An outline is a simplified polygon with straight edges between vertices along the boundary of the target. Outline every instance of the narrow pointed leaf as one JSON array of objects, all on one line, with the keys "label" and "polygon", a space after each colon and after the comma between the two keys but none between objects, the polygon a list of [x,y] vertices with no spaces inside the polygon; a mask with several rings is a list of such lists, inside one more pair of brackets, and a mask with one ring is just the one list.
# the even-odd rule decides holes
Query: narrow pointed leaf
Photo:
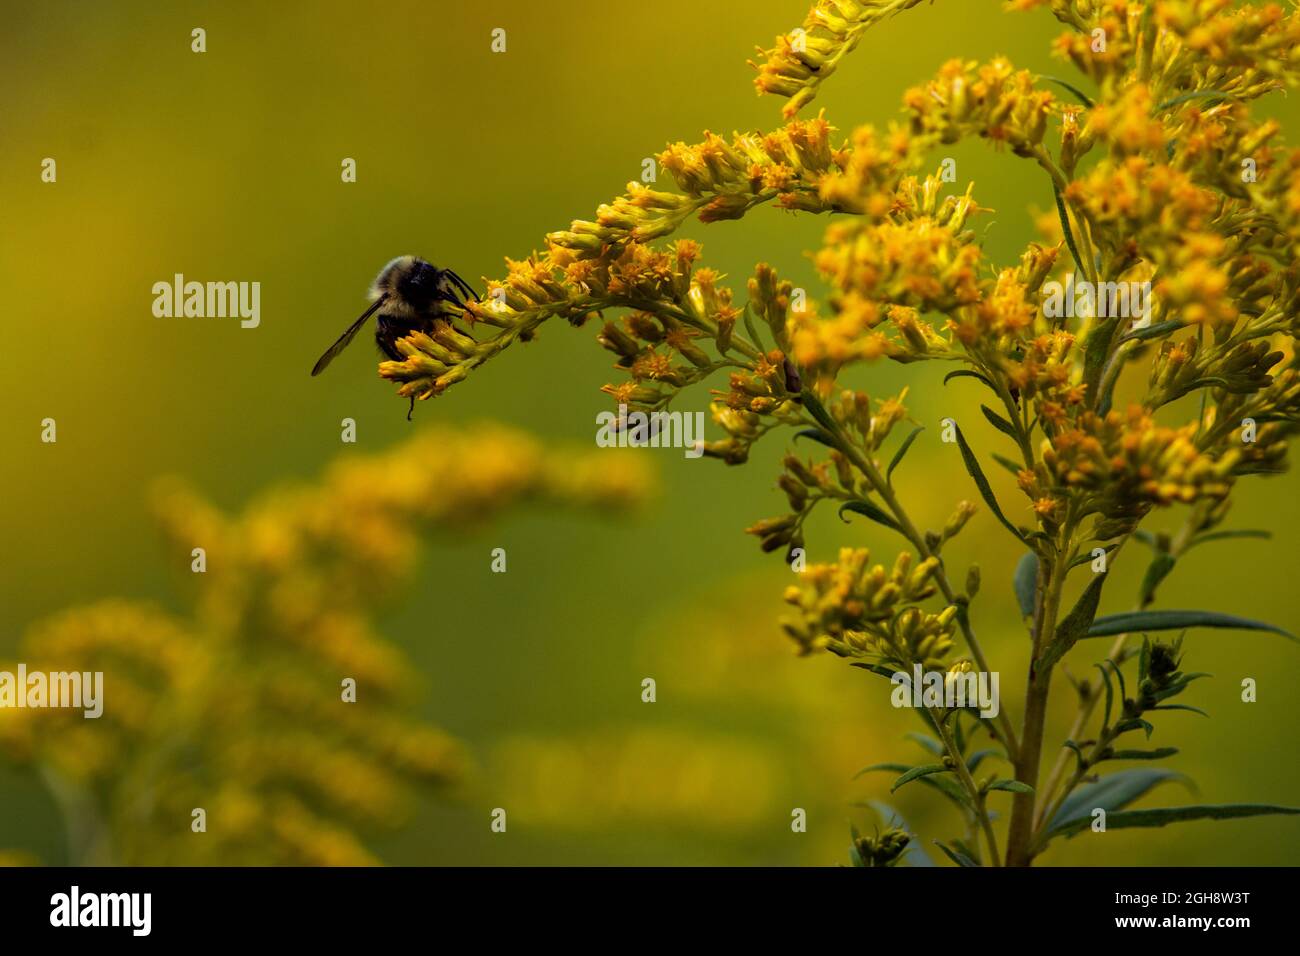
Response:
[{"label": "narrow pointed leaf", "polygon": [[864,499],[858,499],[846,503],[841,506],[838,513],[842,520],[848,523],[848,519],[844,517],[844,512],[848,511],[863,515],[878,523],[897,531],[899,526],[891,517],[880,508],[871,502]]},{"label": "narrow pointed leaf", "polygon": [[1031,551],[1022,556],[1018,563],[1013,576],[1013,586],[1022,617],[1030,617],[1034,613],[1039,560],[1036,554]]},{"label": "narrow pointed leaf", "polygon": [[1148,567],[1141,585],[1138,598],[1138,607],[1145,607],[1153,601],[1158,587],[1163,580],[1173,569],[1176,563],[1176,559],[1168,553],[1157,553]]},{"label": "narrow pointed leaf", "polygon": [[996,780],[988,786],[987,790],[993,790],[1032,794],[1034,792],[1034,788],[1022,782],[1010,779]]},{"label": "narrow pointed leaf", "polygon": [[802,438],[808,438],[828,447],[834,448],[838,447],[832,438],[827,434],[817,429],[810,428],[801,430],[795,434],[794,439]]},{"label": "narrow pointed leaf", "polygon": [[1006,518],[999,505],[977,459],[966,441],[960,428],[954,424],[954,431],[962,458],[968,472],[976,484],[983,498],[999,521],[1022,543],[1026,540],[1023,534]]},{"label": "narrow pointed leaf", "polygon": [[[1107,812],[1106,829],[1153,828],[1162,827],[1170,823],[1209,819],[1214,820],[1235,819],[1267,815],[1291,815],[1300,814],[1300,807],[1291,807],[1267,804],[1235,804],[1231,805],[1202,805]],[[1071,821],[1053,829],[1052,835],[1071,836],[1089,827],[1091,823],[1091,818]]]},{"label": "narrow pointed leaf", "polygon": [[[973,810],[969,795],[953,777],[937,775],[919,777],[919,783],[931,787],[944,795],[964,811]],[[853,776],[856,778],[869,772],[886,771],[902,773],[912,769],[908,765],[899,763],[883,763],[864,768]]]},{"label": "narrow pointed leaf", "polygon": [[918,733],[912,732],[905,734],[905,738],[913,741],[933,755],[940,756],[944,753],[944,747],[942,743],[934,738]]},{"label": "narrow pointed leaf", "polygon": [[1019,437],[1015,426],[1005,418],[995,412],[986,405],[981,404],[980,408],[986,419],[996,428],[1013,439],[1018,441]]},{"label": "narrow pointed leaf", "polygon": [[1076,242],[1064,200],[1059,187],[1054,182],[1053,186],[1056,204],[1065,239],[1080,274],[1086,276],[1087,272],[1083,266],[1081,257]]},{"label": "narrow pointed leaf", "polygon": [[1135,768],[1110,774],[1091,784],[1078,788],[1064,800],[1046,828],[1048,836],[1054,836],[1081,822],[1085,827],[1091,824],[1093,811],[1098,808],[1106,810],[1108,827],[1113,813],[1128,806],[1160,784],[1178,781],[1185,782],[1187,777],[1172,770],[1148,768]]},{"label": "narrow pointed leaf", "polygon": [[1190,610],[1163,610],[1120,613],[1097,618],[1087,632],[1086,637],[1101,637],[1133,632],[1170,630],[1180,630],[1195,627],[1203,627],[1263,631],[1274,633],[1296,641],[1296,636],[1278,627],[1265,623],[1218,612]]},{"label": "narrow pointed leaf", "polygon": [[1153,725],[1144,719],[1140,718],[1131,718],[1120,723],[1115,727],[1117,734],[1120,734],[1139,729],[1145,729],[1146,737],[1149,740],[1153,731]]},{"label": "narrow pointed leaf", "polygon": [[1162,704],[1148,709],[1151,710],[1158,710],[1162,711],[1175,710],[1179,710],[1192,712],[1202,716],[1209,717],[1208,713],[1201,709],[1190,705],[1178,704]]},{"label": "narrow pointed leaf", "polygon": [[1094,104],[1093,100],[1083,92],[1075,86],[1067,81],[1056,76],[1043,74],[1040,79],[1053,83],[1068,91],[1078,99],[1081,104],[1087,108],[1092,108]]},{"label": "narrow pointed leaf", "polygon": [[1131,330],[1122,336],[1122,341],[1135,340],[1145,340],[1160,337],[1185,327],[1186,324],[1179,320],[1170,320]]},{"label": "narrow pointed leaf", "polygon": [[990,453],[990,457],[1006,470],[1014,476],[1018,476],[1024,466],[998,453]]},{"label": "narrow pointed leaf", "polygon": [[982,749],[969,756],[966,761],[968,770],[974,773],[978,768],[984,759],[991,757],[1002,759],[1003,755],[1002,751],[995,749]]},{"label": "narrow pointed leaf", "polygon": [[919,434],[925,430],[924,426],[918,426],[906,437],[894,455],[889,464],[886,473],[886,482],[890,483],[893,472],[902,460]]},{"label": "narrow pointed leaf", "polygon": [[900,788],[913,780],[933,774],[946,772],[950,769],[941,764],[932,764],[914,767],[901,775],[891,787],[891,793],[895,792]]},{"label": "narrow pointed leaf", "polygon": [[1169,747],[1146,750],[1116,750],[1104,759],[1110,760],[1156,760],[1175,755],[1179,752],[1178,748]]},{"label": "narrow pointed leaf", "polygon": [[817,396],[810,389],[805,389],[801,394],[804,405],[813,417],[829,434],[833,435],[838,429],[834,421]]},{"label": "narrow pointed leaf", "polygon": [[954,378],[967,377],[975,378],[990,388],[996,390],[992,382],[984,374],[968,369],[959,369],[946,374],[943,379],[943,384],[945,385]]},{"label": "narrow pointed leaf", "polygon": [[1212,541],[1239,538],[1264,539],[1272,539],[1272,532],[1259,529],[1239,529],[1210,532],[1196,536],[1190,542],[1189,547]]},{"label": "narrow pointed leaf", "polygon": [[1090,634],[1089,628],[1095,617],[1104,584],[1109,572],[1104,572],[1095,576],[1066,617],[1058,624],[1052,640],[1044,650],[1039,660],[1039,666],[1046,670],[1051,668],[1081,638]]},{"label": "narrow pointed leaf", "polygon": [[947,857],[960,867],[979,867],[979,865],[967,855],[959,850],[950,848],[941,842],[936,840],[935,843]]},{"label": "narrow pointed leaf", "polygon": [[1103,722],[1103,727],[1109,727],[1113,700],[1113,690],[1107,670],[1103,664],[1098,663],[1093,665],[1098,668],[1102,676],[1105,693],[1105,700]]}]

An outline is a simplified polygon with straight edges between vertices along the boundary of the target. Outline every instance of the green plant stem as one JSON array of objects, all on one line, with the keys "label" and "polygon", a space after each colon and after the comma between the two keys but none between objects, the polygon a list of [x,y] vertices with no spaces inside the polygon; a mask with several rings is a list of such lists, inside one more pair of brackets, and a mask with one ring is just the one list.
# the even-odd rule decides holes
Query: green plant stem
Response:
[{"label": "green plant stem", "polygon": [[[1084,730],[1100,698],[1103,679],[1099,676],[1095,681],[1090,677],[1084,681],[1085,692],[1080,693],[1078,709],[1066,739],[1077,740]],[[1047,801],[1051,799],[1052,793],[1060,784],[1073,751],[1063,746],[1043,789],[1045,799],[1038,816],[1037,827],[1044,827],[1048,818]],[[1170,543],[1169,555],[1177,558],[1185,552],[1193,536],[1201,528],[1204,517],[1199,508],[1192,511]],[[1130,634],[1122,634],[1117,636],[1106,657],[1121,665]],[[1068,784],[1060,796],[1060,802],[1065,799],[1077,784],[1077,780]],[[1127,535],[1110,557],[1111,561],[1128,540]],[[1139,603],[1134,605],[1134,610],[1143,610],[1146,605]]]},{"label": "green plant stem", "polygon": [[954,771],[971,796],[976,818],[985,837],[993,866],[1002,866],[995,834],[985,806],[985,800],[967,766],[965,760],[946,725],[945,715],[934,708],[927,708],[954,765]]},{"label": "green plant stem", "polygon": [[[876,490],[899,523],[905,536],[923,559],[936,556],[926,543],[923,535],[916,529],[895,495],[864,456],[860,456],[871,470],[868,474]],[[988,673],[991,669],[966,613],[958,613],[958,622],[976,664],[981,671]],[[1014,729],[1003,708],[999,713],[995,726],[1010,759],[1014,760],[1020,746]],[[957,604],[957,593],[947,578],[945,570],[941,562],[933,577],[947,602],[951,604]]]},{"label": "green plant stem", "polygon": [[[1092,748],[1088,758],[1078,760],[1075,771],[1061,793],[1053,800],[1044,799],[1039,806],[1039,817],[1031,844],[1035,853],[1039,848],[1048,823],[1053,818],[1070,794],[1083,779],[1102,753],[1118,736],[1112,728],[1105,728]],[[1046,787],[1044,793],[1045,798],[1051,795]]]},{"label": "green plant stem", "polygon": [[1018,752],[1014,761],[1015,779],[1034,789],[1033,793],[1017,793],[1014,797],[1008,835],[1006,866],[1028,866],[1032,861],[1032,842],[1039,769],[1050,688],[1051,669],[1037,667],[1039,655],[1054,632],[1065,576],[1065,561],[1062,548],[1050,564],[1040,561],[1036,589],[1037,596],[1032,635],[1031,659],[1027,679],[1025,713]]},{"label": "green plant stem", "polygon": [[[841,429],[837,427],[833,436],[837,447],[867,479],[889,509],[903,534],[922,558],[936,557],[903,508],[897,497],[869,458],[852,443]],[[994,726],[996,735],[1006,750],[1009,758],[1014,761],[1019,746],[1013,725],[1002,708]],[[990,671],[987,660],[966,614],[958,614],[959,624],[977,666],[986,673]],[[942,562],[933,575],[945,599],[951,604],[956,604],[957,593],[947,578]]]}]

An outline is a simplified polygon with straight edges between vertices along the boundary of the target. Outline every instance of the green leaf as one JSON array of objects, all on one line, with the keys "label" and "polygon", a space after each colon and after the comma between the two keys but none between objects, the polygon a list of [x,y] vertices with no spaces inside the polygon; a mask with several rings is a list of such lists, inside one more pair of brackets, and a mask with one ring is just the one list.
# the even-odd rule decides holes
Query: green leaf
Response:
[{"label": "green leaf", "polygon": [[1004,515],[974,454],[954,420],[954,429],[961,456],[968,472],[976,484],[983,498],[1000,522],[1023,543],[1027,540],[1024,536]]},{"label": "green leaf", "polygon": [[1004,456],[997,453],[990,453],[990,457],[1014,476],[1018,476],[1024,466]]},{"label": "green leaf", "polygon": [[1129,330],[1121,337],[1121,341],[1138,340],[1145,340],[1160,337],[1185,327],[1185,323],[1179,320],[1169,320],[1148,326]]},{"label": "green leaf", "polygon": [[1037,665],[1047,671],[1068,652],[1079,639],[1089,632],[1089,627],[1095,617],[1104,584],[1109,572],[1105,572],[1095,575],[1066,617],[1058,624],[1052,640],[1042,652]]},{"label": "green leaf", "polygon": [[833,435],[838,432],[838,427],[817,396],[810,389],[804,389],[801,396],[804,405],[813,417],[829,434]]},{"label": "green leaf", "polygon": [[1072,94],[1079,100],[1081,104],[1088,108],[1092,108],[1095,105],[1091,98],[1084,93],[1075,86],[1063,79],[1052,75],[1041,74],[1039,78],[1058,85]]},{"label": "green leaf", "polygon": [[844,512],[848,511],[863,515],[874,521],[894,530],[898,530],[898,525],[891,517],[880,508],[871,502],[864,499],[857,499],[841,505],[838,512],[841,519],[848,524],[848,519],[844,517]]},{"label": "green leaf", "polygon": [[1009,779],[995,781],[987,786],[987,790],[991,791],[996,790],[1017,793],[1026,793],[1030,794],[1034,793],[1034,788],[1022,782]]},{"label": "green leaf", "polygon": [[935,843],[947,857],[960,867],[979,867],[980,865],[963,852],[950,848],[943,843],[936,840]]},{"label": "green leaf", "polygon": [[1085,343],[1084,380],[1089,394],[1097,394],[1096,409],[1102,415],[1109,411],[1109,396],[1101,393],[1101,379],[1107,363],[1111,356],[1110,348],[1116,329],[1121,321],[1119,317],[1101,319],[1091,329]]},{"label": "green leaf", "polygon": [[1209,714],[1203,710],[1190,705],[1180,704],[1163,704],[1147,709],[1154,711],[1180,710],[1193,712],[1202,716],[1209,717]]},{"label": "green leaf", "polygon": [[1191,610],[1161,610],[1129,612],[1105,616],[1096,619],[1086,633],[1086,637],[1101,637],[1143,631],[1179,630],[1195,627],[1204,627],[1261,631],[1274,633],[1296,641],[1295,635],[1272,625],[1223,613]]},{"label": "green leaf", "polygon": [[1101,663],[1097,663],[1093,665],[1098,668],[1103,679],[1105,694],[1105,707],[1103,719],[1103,727],[1109,726],[1113,700],[1113,688],[1106,667]]},{"label": "green leaf", "polygon": [[966,761],[968,771],[974,773],[983,760],[989,757],[994,757],[999,759],[1003,759],[1003,754],[1001,750],[993,749],[982,749],[969,756]]},{"label": "green leaf", "polygon": [[1110,760],[1156,760],[1179,754],[1178,748],[1170,747],[1164,747],[1151,750],[1116,750],[1103,759]]},{"label": "green leaf", "polygon": [[801,430],[794,435],[794,441],[802,437],[811,439],[830,448],[838,448],[833,438],[820,430],[810,428]]},{"label": "green leaf", "polygon": [[1053,187],[1056,204],[1065,239],[1081,276],[1087,276],[1087,272],[1082,265],[1082,259],[1077,247],[1073,231],[1063,197],[1059,187],[1053,182]]},{"label": "green leaf", "polygon": [[905,438],[893,457],[888,466],[886,473],[886,482],[890,484],[893,471],[903,459],[914,441],[921,432],[925,430],[924,426],[918,426]]},{"label": "green leaf", "polygon": [[1195,537],[1189,543],[1188,548],[1200,544],[1218,540],[1238,538],[1271,539],[1272,535],[1271,531],[1256,529],[1241,529],[1239,530],[1226,530],[1202,534]]},{"label": "green leaf", "polygon": [[1147,569],[1140,587],[1137,604],[1141,607],[1145,607],[1154,600],[1156,590],[1165,577],[1171,572],[1176,564],[1176,559],[1170,554],[1161,552],[1156,554]]},{"label": "green leaf", "polygon": [[1077,770],[1081,773],[1088,767],[1088,761],[1082,749],[1073,739],[1068,739],[1064,742],[1063,746],[1069,749],[1074,753],[1077,763]]},{"label": "green leaf", "polygon": [[1021,557],[1016,567],[1013,577],[1013,585],[1022,617],[1030,617],[1034,613],[1039,560],[1037,554],[1031,551]]},{"label": "green leaf", "polygon": [[[941,793],[964,811],[969,812],[974,810],[969,796],[954,777],[933,775],[918,778],[920,783],[931,787]],[[884,771],[902,773],[912,769],[908,765],[899,763],[883,763],[866,767],[854,775],[854,779],[866,773]]]},{"label": "green leaf", "polygon": [[1149,740],[1154,729],[1152,724],[1144,719],[1140,718],[1130,718],[1119,723],[1115,729],[1117,735],[1129,732],[1133,730],[1141,729],[1145,730],[1146,738]]},{"label": "green leaf", "polygon": [[1014,440],[1019,441],[1019,437],[1015,426],[1005,418],[1001,416],[985,405],[981,404],[980,408],[985,417],[994,427]]},{"label": "green leaf", "polygon": [[909,739],[915,742],[934,756],[942,756],[945,749],[943,744],[934,738],[926,735],[913,732],[910,732],[904,735],[905,739]]},{"label": "green leaf", "polygon": [[948,384],[951,379],[962,377],[970,377],[978,380],[996,392],[994,384],[984,374],[968,369],[960,369],[947,373],[942,380],[944,385]]},{"label": "green leaf", "polygon": [[901,775],[891,787],[891,793],[895,792],[904,785],[918,778],[938,773],[948,772],[950,770],[942,764],[932,764],[914,767]]},{"label": "green leaf", "polygon": [[1127,693],[1125,681],[1121,668],[1114,660],[1108,658],[1103,662],[1110,666],[1116,678],[1119,686],[1121,702],[1127,697]]},{"label": "green leaf", "polygon": [[1056,836],[1079,823],[1087,826],[1091,824],[1093,811],[1098,808],[1104,809],[1108,816],[1108,826],[1112,813],[1128,806],[1161,784],[1171,782],[1187,782],[1187,777],[1174,771],[1162,769],[1135,768],[1110,774],[1091,784],[1078,788],[1065,799],[1044,830],[1048,837]]},{"label": "green leaf", "polygon": [[1204,98],[1231,100],[1238,99],[1231,94],[1214,90],[1207,91],[1193,91],[1176,96],[1158,105],[1155,110],[1160,111],[1190,100]]},{"label": "green leaf", "polygon": [[1142,543],[1155,550],[1159,550],[1158,541],[1155,535],[1148,531],[1140,529],[1133,532],[1133,537]]},{"label": "green leaf", "polygon": [[[1159,828],[1171,823],[1208,819],[1216,820],[1233,819],[1267,815],[1291,815],[1300,814],[1300,808],[1266,804],[1233,804],[1229,805],[1194,805],[1190,806],[1107,812],[1106,821],[1106,830],[1134,828]],[[1052,835],[1071,836],[1091,826],[1091,818],[1083,820],[1074,820],[1053,830]]]}]

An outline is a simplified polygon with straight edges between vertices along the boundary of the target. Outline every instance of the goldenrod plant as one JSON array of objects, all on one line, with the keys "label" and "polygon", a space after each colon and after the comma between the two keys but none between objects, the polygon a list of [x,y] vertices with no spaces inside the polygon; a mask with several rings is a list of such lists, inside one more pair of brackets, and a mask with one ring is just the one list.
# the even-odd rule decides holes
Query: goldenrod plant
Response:
[{"label": "goldenrod plant", "polygon": [[155,504],[169,552],[185,556],[193,600],[189,613],[175,614],[153,605],[118,599],[69,610],[32,626],[19,651],[28,671],[103,672],[103,715],[88,720],[80,710],[4,709],[0,714],[0,754],[39,772],[65,819],[72,864],[254,864],[363,865],[377,862],[365,839],[400,824],[412,801],[414,785],[455,788],[469,769],[468,756],[455,738],[413,716],[419,688],[405,654],[376,630],[371,618],[408,581],[423,538],[438,532],[466,532],[519,505],[622,511],[641,501],[649,490],[649,476],[639,461],[623,456],[549,448],[521,433],[487,423],[466,431],[432,428],[381,454],[343,456],[317,482],[258,495],[240,515],[225,515],[193,491],[172,481],[159,484]]},{"label": "goldenrod plant", "polygon": [[[864,34],[920,0],[819,0],[799,27],[762,52],[756,87],[785,99],[784,126],[668,146],[657,158],[676,191],[631,182],[625,194],[545,239],[545,249],[514,261],[461,316],[470,334],[448,327],[397,342],[404,359],[379,365],[404,398],[433,398],[555,317],[593,326],[624,377],[603,387],[620,406],[660,412],[696,383],[713,382],[712,420],[725,436],[705,443],[704,454],[740,466],[757,441],[782,428],[788,449],[779,481],[790,508],[749,528],[767,552],[782,552],[800,576],[787,592],[786,630],[802,653],[831,652],[917,696],[928,762],[877,767],[929,786],[960,808],[969,830],[940,846],[958,865],[1029,865],[1054,841],[1088,828],[1158,827],[1175,821],[1300,813],[1280,805],[1199,805],[1132,810],[1135,801],[1177,774],[1148,766],[1172,753],[1143,747],[1162,711],[1193,709],[1180,632],[1211,627],[1284,632],[1280,627],[1215,611],[1156,608],[1157,589],[1189,549],[1258,531],[1223,526],[1237,480],[1284,470],[1288,441],[1300,422],[1300,265],[1300,150],[1283,148],[1279,124],[1253,114],[1254,101],[1300,81],[1300,16],[1293,7],[1212,0],[1011,0],[1007,13],[1043,8],[1065,26],[1054,52],[1083,75],[1072,80],[1032,74],[999,57],[982,64],[955,58],[903,98],[903,120],[837,137],[827,117],[795,118]],[[998,673],[976,634],[980,568],[956,569],[944,553],[977,509],[959,500],[943,528],[921,528],[908,506],[905,457],[922,428],[900,435],[906,392],[880,401],[846,383],[845,370],[883,360],[945,366],[941,387],[985,390],[972,416],[997,428],[1005,447],[974,449],[956,417],[928,424],[966,469],[974,497],[1024,551],[1018,566],[1002,573],[1023,614],[1032,649],[1020,699],[999,707],[973,707],[958,694]],[[836,214],[814,259],[827,287],[819,303],[763,262],[739,291],[702,263],[698,242],[670,236],[688,221],[737,220],[768,203],[793,212]],[[1045,241],[1025,241],[1018,262],[991,262],[974,225],[982,212],[973,185],[960,185],[941,149],[968,139],[987,139],[1016,175],[1038,176],[1060,232]],[[806,563],[805,521],[822,502],[895,532],[906,550],[880,564],[856,547],[827,563]],[[1110,640],[1069,684],[1078,715],[1066,741],[1044,739],[1054,675]],[[888,866],[904,858],[909,836],[890,820],[884,833],[853,839],[852,862]],[[1099,601],[1117,574],[1139,593],[1131,613],[1098,616]],[[1187,515],[1177,534],[1153,534],[1140,526],[1152,511],[1178,505]],[[1008,469],[1023,498],[998,501],[986,469]],[[1109,770],[1117,760],[1147,761],[1142,769]]]}]

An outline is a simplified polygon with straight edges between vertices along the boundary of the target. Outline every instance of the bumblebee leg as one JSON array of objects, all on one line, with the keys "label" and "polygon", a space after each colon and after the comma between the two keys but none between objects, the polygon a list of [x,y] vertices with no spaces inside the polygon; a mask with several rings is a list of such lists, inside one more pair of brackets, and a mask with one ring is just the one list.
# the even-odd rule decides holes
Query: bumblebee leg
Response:
[{"label": "bumblebee leg", "polygon": [[408,422],[412,420],[415,398],[414,396],[410,396],[410,405],[408,411],[407,420]]}]

